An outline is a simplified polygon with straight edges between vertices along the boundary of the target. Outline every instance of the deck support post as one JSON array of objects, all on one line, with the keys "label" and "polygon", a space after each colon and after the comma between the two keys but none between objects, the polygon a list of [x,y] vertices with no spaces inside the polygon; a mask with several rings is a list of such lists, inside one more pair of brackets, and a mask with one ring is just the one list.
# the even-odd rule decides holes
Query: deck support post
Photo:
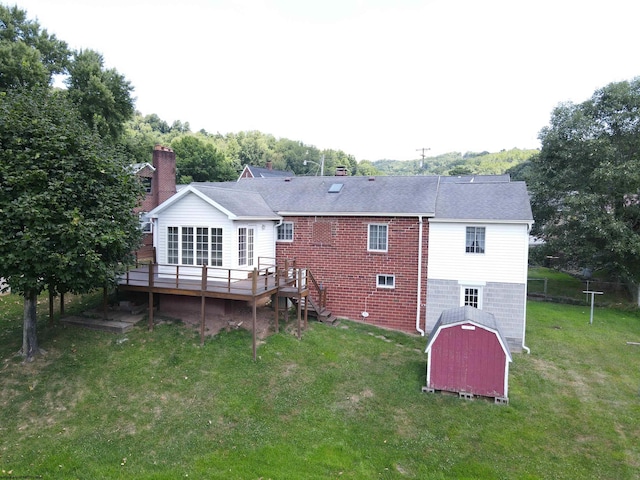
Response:
[{"label": "deck support post", "polygon": [[53,292],[49,289],[49,325],[53,325],[54,323],[54,296]]},{"label": "deck support post", "polygon": [[205,345],[204,344],[205,325],[206,307],[206,298],[205,294],[207,283],[207,266],[203,264],[202,268],[201,287],[201,315],[200,328],[201,346]]},{"label": "deck support post", "polygon": [[256,299],[254,296],[252,303],[252,321],[253,325],[252,332],[252,342],[253,360],[256,361],[257,357],[257,345],[256,336],[257,314],[257,308]]},{"label": "deck support post", "polygon": [[298,270],[297,287],[298,285],[297,305],[297,333],[298,339],[301,339],[301,303],[302,297],[301,293],[302,289],[302,271],[301,269]]},{"label": "deck support post", "polygon": [[256,336],[257,314],[257,305],[256,298],[257,284],[258,272],[255,267],[253,271],[252,288],[252,325],[252,342],[253,360],[256,361],[257,357],[257,345]]},{"label": "deck support post", "polygon": [[154,305],[153,290],[152,291],[153,286],[154,268],[154,264],[150,262],[149,267],[149,274],[148,283],[149,287],[148,306],[148,327],[149,331],[153,331],[153,325],[154,321],[153,316]]},{"label": "deck support post", "polygon": [[279,272],[276,268],[275,281],[276,288],[275,299],[275,304],[274,308],[275,312],[275,332],[279,334],[279,297],[280,299],[279,293],[280,283],[279,276]]}]

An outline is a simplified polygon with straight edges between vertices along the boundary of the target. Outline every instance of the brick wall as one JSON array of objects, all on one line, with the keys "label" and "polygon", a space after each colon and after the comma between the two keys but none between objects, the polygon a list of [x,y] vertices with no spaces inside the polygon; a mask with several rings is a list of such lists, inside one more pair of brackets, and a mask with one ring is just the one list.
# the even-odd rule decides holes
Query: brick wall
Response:
[{"label": "brick wall", "polygon": [[[417,308],[419,223],[418,218],[388,217],[288,217],[283,221],[294,222],[294,242],[277,242],[276,250],[278,261],[281,267],[285,259],[295,259],[298,266],[309,268],[316,280],[326,285],[328,308],[338,317],[362,321],[383,327],[416,333],[416,306]],[[368,228],[369,223],[388,224],[388,252],[367,252]],[[422,278],[422,299],[426,294],[428,225],[425,219],[423,227]],[[377,274],[395,275],[395,289],[389,289],[377,287]],[[366,311],[369,315],[365,319],[361,313]],[[424,310],[421,308],[421,318],[424,319]]]}]

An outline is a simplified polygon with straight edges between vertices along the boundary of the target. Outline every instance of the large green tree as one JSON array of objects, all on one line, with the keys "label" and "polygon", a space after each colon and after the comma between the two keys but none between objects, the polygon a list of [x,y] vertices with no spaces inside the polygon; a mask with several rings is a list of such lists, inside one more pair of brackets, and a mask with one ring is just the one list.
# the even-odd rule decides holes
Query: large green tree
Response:
[{"label": "large green tree", "polygon": [[238,175],[230,163],[214,144],[192,135],[186,135],[180,137],[172,142],[171,146],[176,155],[176,163],[178,174],[178,182],[183,183],[211,181],[220,181],[235,180]]},{"label": "large green tree", "polygon": [[24,295],[25,303],[22,355],[30,360],[39,351],[36,332],[36,296],[47,288],[51,292],[86,292],[96,287],[109,285],[132,258],[132,252],[138,245],[140,237],[137,218],[132,212],[141,198],[141,186],[127,169],[127,161],[82,120],[79,113],[63,92],[55,92],[46,87],[31,89],[14,89],[0,93],[0,218],[0,272],[8,281],[13,291]]},{"label": "large green tree", "polygon": [[640,77],[629,81],[612,83],[596,91],[591,98],[581,104],[567,103],[559,105],[552,113],[550,124],[540,132],[542,147],[539,154],[532,159],[528,176],[535,221],[534,233],[545,240],[548,253],[558,255],[565,266],[605,269],[611,273],[636,284],[640,281]]},{"label": "large green tree", "polygon": [[125,78],[114,69],[105,69],[102,55],[92,50],[84,50],[74,54],[73,59],[68,68],[69,75],[65,82],[67,86],[68,95],[78,107],[82,117],[89,126],[96,129],[104,139],[109,139],[115,143],[119,140],[125,128],[125,122],[132,118],[134,113],[134,101],[131,95],[133,88]]},{"label": "large green tree", "polygon": [[66,43],[57,39],[55,35],[49,35],[46,30],[42,29],[37,21],[29,20],[25,11],[21,10],[17,6],[9,7],[0,4],[0,91],[20,87],[39,85],[49,85],[54,75],[65,73],[71,54]]}]

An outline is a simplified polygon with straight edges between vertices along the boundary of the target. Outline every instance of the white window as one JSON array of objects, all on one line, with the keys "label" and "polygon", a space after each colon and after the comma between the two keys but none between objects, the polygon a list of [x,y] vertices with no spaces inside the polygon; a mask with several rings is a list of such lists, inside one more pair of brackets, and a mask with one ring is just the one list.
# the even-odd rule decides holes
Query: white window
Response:
[{"label": "white window", "polygon": [[460,306],[471,306],[480,309],[482,308],[482,298],[483,290],[482,286],[466,286],[462,285],[460,293]]},{"label": "white window", "polygon": [[293,222],[283,222],[277,229],[277,241],[288,242],[292,242],[294,237],[293,236]]},{"label": "white window", "polygon": [[253,227],[240,227],[238,230],[238,266],[254,266],[254,241],[255,231]]},{"label": "white window", "polygon": [[149,212],[141,212],[137,215],[139,216],[139,220],[140,228],[143,233],[152,233],[152,222],[150,218],[149,218],[147,214]]},{"label": "white window", "polygon": [[394,275],[390,275],[378,274],[377,277],[377,287],[380,288],[387,288],[391,289],[395,288],[395,277]]},{"label": "white window", "polygon": [[388,226],[385,224],[369,224],[368,233],[368,251],[373,251],[386,252],[388,249]]},{"label": "white window", "polygon": [[196,227],[187,226],[180,227],[168,227],[167,234],[167,262],[170,264],[193,265],[203,265],[222,266],[222,228]]},{"label": "white window", "polygon": [[477,253],[481,254],[485,253],[485,227],[466,227],[466,236],[465,249],[466,253]]},{"label": "white window", "polygon": [[168,227],[167,242],[167,262],[170,264],[179,264],[179,246],[178,227]]}]

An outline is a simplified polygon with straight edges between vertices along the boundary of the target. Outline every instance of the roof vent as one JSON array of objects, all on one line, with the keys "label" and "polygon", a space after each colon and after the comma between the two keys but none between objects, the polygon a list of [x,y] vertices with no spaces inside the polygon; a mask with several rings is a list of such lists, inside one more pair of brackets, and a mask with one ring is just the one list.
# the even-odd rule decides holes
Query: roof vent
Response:
[{"label": "roof vent", "polygon": [[338,193],[340,192],[344,185],[345,184],[339,183],[335,183],[331,185],[328,191],[328,193]]},{"label": "roof vent", "polygon": [[367,179],[371,182],[375,181],[375,177],[372,176]]},{"label": "roof vent", "polygon": [[285,177],[284,180],[285,182],[289,182],[291,181],[291,177]]}]

